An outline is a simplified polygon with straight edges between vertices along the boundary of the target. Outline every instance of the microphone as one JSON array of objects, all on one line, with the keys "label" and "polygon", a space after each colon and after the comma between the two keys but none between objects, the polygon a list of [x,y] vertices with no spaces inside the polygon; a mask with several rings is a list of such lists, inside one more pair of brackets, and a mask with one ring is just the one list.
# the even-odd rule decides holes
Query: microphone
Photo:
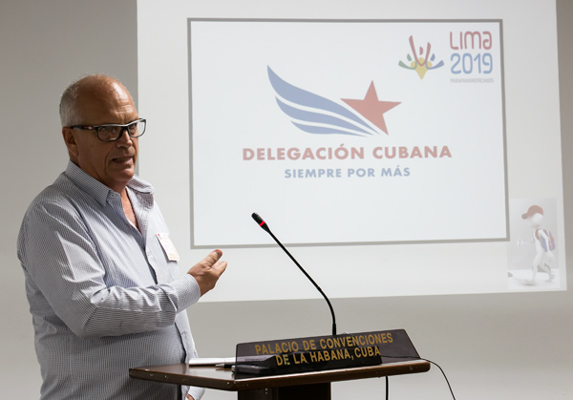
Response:
[{"label": "microphone", "polygon": [[330,301],[326,295],[316,282],[312,278],[305,270],[296,260],[285,247],[276,237],[271,231],[267,224],[257,213],[253,213],[251,216],[257,223],[263,229],[270,234],[270,235],[274,240],[290,258],[297,266],[310,281],[321,294],[327,302],[332,318],[332,335],[336,337],[336,324],[334,311]]}]

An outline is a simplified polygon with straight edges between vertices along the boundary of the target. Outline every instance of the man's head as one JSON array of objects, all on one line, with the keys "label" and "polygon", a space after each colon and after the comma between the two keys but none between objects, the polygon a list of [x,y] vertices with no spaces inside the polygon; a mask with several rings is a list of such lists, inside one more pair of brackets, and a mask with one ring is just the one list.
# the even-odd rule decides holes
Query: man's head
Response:
[{"label": "man's head", "polygon": [[134,174],[138,148],[138,139],[130,137],[127,131],[122,131],[121,135],[118,140],[111,142],[104,142],[99,139],[95,131],[71,126],[97,126],[107,124],[127,124],[139,118],[131,97],[126,88],[119,81],[104,75],[90,75],[71,84],[63,93],[60,105],[60,116],[62,124],[62,134],[68,150],[70,160],[79,166],[83,171],[120,194]]}]

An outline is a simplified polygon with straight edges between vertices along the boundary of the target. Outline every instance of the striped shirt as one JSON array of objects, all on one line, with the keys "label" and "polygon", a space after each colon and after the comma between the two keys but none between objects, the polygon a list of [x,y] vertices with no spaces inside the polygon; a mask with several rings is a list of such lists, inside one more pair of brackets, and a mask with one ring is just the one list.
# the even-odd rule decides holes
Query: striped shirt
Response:
[{"label": "striped shirt", "polygon": [[131,179],[127,189],[141,233],[125,216],[120,195],[87,174],[70,161],[68,167],[53,184],[42,191],[31,204],[25,215],[18,239],[18,254],[26,279],[26,289],[35,332],[35,346],[43,380],[40,399],[159,399],[163,400],[184,398],[187,391],[197,400],[202,396],[204,389],[156,383],[129,378],[129,368],[134,367],[182,363],[197,356],[185,309],[198,301],[200,294],[199,286],[191,275],[180,273],[177,262],[168,260],[157,235],[170,233],[158,207],[153,201],[153,187],[137,177]]}]

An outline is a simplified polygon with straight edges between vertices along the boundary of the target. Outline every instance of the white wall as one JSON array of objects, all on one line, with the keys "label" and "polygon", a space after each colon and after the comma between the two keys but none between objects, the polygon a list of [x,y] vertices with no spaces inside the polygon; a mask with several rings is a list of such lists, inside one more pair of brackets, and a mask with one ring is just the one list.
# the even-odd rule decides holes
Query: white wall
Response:
[{"label": "white wall", "polygon": [[[0,397],[24,400],[39,398],[40,375],[33,348],[33,335],[24,288],[23,275],[15,254],[17,230],[26,208],[33,197],[65,168],[67,157],[61,138],[57,108],[61,92],[69,82],[86,73],[101,72],[117,76],[137,98],[136,0],[113,1],[65,0],[2,0],[0,8],[0,182],[2,193],[0,244],[1,288],[0,361]],[[334,300],[339,332],[405,328],[422,356],[438,362],[445,370],[459,400],[498,399],[508,400],[569,399],[573,394],[573,293],[558,292]],[[189,310],[193,332],[202,356],[230,356],[237,342],[328,334],[330,327],[330,317],[325,304],[321,300],[225,303],[200,303]],[[570,155],[573,151],[573,78],[569,70],[573,62],[573,3],[567,0],[557,0],[566,230],[568,246],[567,258],[573,261],[573,161]],[[429,373],[391,378],[391,398],[445,399],[449,396],[446,385],[437,369],[433,368]],[[384,384],[382,379],[333,384],[333,399],[360,399],[383,398]],[[234,399],[235,393],[208,391],[205,399]],[[567,276],[573,276],[573,266]]]}]

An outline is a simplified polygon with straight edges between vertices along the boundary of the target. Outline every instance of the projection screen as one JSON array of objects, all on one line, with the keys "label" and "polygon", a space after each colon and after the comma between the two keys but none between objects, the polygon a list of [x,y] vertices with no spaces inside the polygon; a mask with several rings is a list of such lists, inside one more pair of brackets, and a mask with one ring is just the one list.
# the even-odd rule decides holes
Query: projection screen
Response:
[{"label": "projection screen", "polygon": [[138,2],[139,114],[148,119],[148,131],[140,143],[139,174],[155,186],[157,199],[170,227],[170,235],[180,254],[183,273],[212,248],[222,248],[230,265],[225,277],[204,300],[219,301],[311,298],[319,296],[276,244],[250,217],[257,211],[331,297],[363,297],[551,290],[566,290],[555,5],[553,1],[531,1],[517,9],[513,1],[472,1],[452,7],[452,2],[412,3],[360,1],[324,8],[329,2],[291,3],[288,10],[246,1],[239,10],[233,2]]}]

